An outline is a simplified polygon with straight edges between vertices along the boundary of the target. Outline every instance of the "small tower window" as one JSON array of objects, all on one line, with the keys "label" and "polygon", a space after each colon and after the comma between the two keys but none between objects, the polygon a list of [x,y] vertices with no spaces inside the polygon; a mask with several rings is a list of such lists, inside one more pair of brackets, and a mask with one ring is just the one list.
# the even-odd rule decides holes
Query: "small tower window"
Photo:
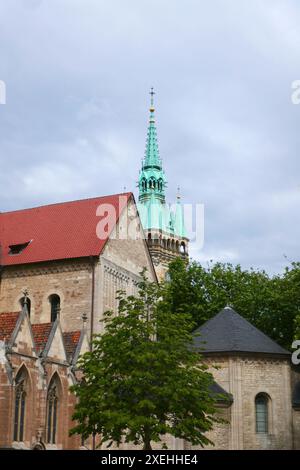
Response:
[{"label": "small tower window", "polygon": [[268,409],[269,399],[267,395],[263,393],[261,393],[256,396],[255,401],[256,423],[256,433],[268,433]]},{"label": "small tower window", "polygon": [[186,249],[185,244],[183,241],[180,245],[180,252],[181,254],[185,254],[186,253]]},{"label": "small tower window", "polygon": [[55,322],[59,313],[60,309],[60,297],[56,294],[54,294],[49,297],[50,307],[50,312],[51,322]]}]

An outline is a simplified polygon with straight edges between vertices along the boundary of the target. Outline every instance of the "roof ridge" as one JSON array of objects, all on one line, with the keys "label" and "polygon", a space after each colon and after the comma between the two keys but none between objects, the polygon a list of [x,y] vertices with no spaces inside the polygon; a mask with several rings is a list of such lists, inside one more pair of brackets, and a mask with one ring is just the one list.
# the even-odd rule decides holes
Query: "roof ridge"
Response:
[{"label": "roof ridge", "polygon": [[67,204],[78,203],[78,202],[89,201],[100,199],[104,199],[106,198],[119,196],[126,195],[128,196],[134,194],[131,192],[123,192],[121,193],[110,194],[103,196],[99,196],[91,197],[80,199],[70,200],[66,201],[47,204],[26,208],[13,210],[9,211],[2,211],[0,212],[0,216],[2,215],[14,213],[19,212],[35,210],[41,208],[55,206]]}]

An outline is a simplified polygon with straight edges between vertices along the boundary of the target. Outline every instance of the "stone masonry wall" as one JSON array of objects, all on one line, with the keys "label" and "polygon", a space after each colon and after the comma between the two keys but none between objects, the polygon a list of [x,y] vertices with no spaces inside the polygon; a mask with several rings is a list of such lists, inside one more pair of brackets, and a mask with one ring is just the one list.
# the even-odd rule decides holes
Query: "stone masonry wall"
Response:
[{"label": "stone masonry wall", "polygon": [[[220,366],[220,370],[211,369],[217,383],[234,396],[234,401],[230,408],[230,416],[229,449],[293,449],[291,392],[290,381],[290,365],[288,360],[257,357],[244,357],[231,356],[220,358],[206,358],[210,368],[214,364]],[[259,393],[265,393],[270,397],[269,408],[269,434],[256,434],[255,407],[255,396]],[[218,430],[215,449],[223,448],[224,442],[221,430]],[[228,432],[224,427],[224,432]]]},{"label": "stone masonry wall", "polygon": [[26,289],[28,290],[31,303],[31,312],[30,317],[32,323],[43,323],[50,322],[50,307],[49,296],[52,294],[59,294],[61,301],[61,323],[64,331],[71,331],[75,329],[80,329],[82,324],[81,317],[84,312],[89,316],[91,308],[91,282],[92,274],[91,265],[88,260],[78,260],[70,261],[64,260],[59,262],[53,262],[24,266],[9,267],[4,270],[0,287],[0,312],[20,311],[21,307],[19,301],[23,296],[22,292]]}]

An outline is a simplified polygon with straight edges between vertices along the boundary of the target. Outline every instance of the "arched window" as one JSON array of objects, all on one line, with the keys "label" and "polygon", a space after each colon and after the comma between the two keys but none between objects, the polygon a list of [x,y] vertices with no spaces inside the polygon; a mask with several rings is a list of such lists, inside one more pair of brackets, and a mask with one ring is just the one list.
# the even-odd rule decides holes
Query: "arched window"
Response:
[{"label": "arched window", "polygon": [[26,398],[27,378],[27,374],[24,368],[22,368],[17,375],[15,383],[16,383],[15,390],[15,403],[14,426],[14,441],[20,442],[24,440],[25,420],[26,406]]},{"label": "arched window", "polygon": [[[30,316],[31,308],[31,301],[29,297],[26,297],[27,305],[27,309],[29,317]],[[22,297],[19,301],[20,305],[23,310],[25,302],[25,297]]]},{"label": "arched window", "polygon": [[52,378],[48,389],[47,400],[47,433],[46,437],[47,443],[54,444],[56,443],[57,426],[58,408],[58,386],[57,382],[58,382],[56,378]]},{"label": "arched window", "polygon": [[185,244],[183,241],[180,245],[180,252],[181,254],[185,254],[186,253],[186,249]]},{"label": "arched window", "polygon": [[260,393],[256,396],[255,401],[256,425],[256,433],[268,433],[268,424],[269,420],[268,411],[269,399],[267,395],[263,393]]},{"label": "arched window", "polygon": [[55,321],[60,310],[60,297],[56,294],[52,294],[51,296],[50,294],[49,300],[51,311],[51,322],[55,322]]}]

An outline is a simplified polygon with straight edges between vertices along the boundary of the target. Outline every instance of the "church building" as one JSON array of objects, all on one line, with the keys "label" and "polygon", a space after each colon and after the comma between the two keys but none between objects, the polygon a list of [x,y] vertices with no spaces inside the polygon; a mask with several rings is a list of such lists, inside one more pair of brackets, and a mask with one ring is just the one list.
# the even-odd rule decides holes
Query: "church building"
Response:
[{"label": "church building", "polygon": [[[0,213],[0,448],[31,449],[80,449],[91,448],[91,442],[83,442],[79,436],[69,436],[75,401],[69,387],[81,378],[77,365],[79,355],[90,349],[90,340],[93,335],[103,331],[103,313],[108,310],[117,311],[116,293],[119,289],[133,295],[137,292],[137,285],[145,268],[149,280],[156,282],[166,278],[169,262],[179,256],[188,262],[188,236],[185,229],[184,212],[179,194],[173,208],[166,203],[166,179],[158,149],[152,89],[149,123],[145,154],[139,176],[138,187],[139,191],[138,204],[131,192]],[[300,449],[300,371],[291,365],[290,353],[283,349],[228,307],[199,328],[200,337],[195,335],[195,345],[212,371],[215,381],[210,393],[223,395],[226,399],[217,401],[218,412],[227,422],[216,425],[210,436],[217,449]],[[189,443],[173,438],[167,440],[170,449],[190,449]]]}]

